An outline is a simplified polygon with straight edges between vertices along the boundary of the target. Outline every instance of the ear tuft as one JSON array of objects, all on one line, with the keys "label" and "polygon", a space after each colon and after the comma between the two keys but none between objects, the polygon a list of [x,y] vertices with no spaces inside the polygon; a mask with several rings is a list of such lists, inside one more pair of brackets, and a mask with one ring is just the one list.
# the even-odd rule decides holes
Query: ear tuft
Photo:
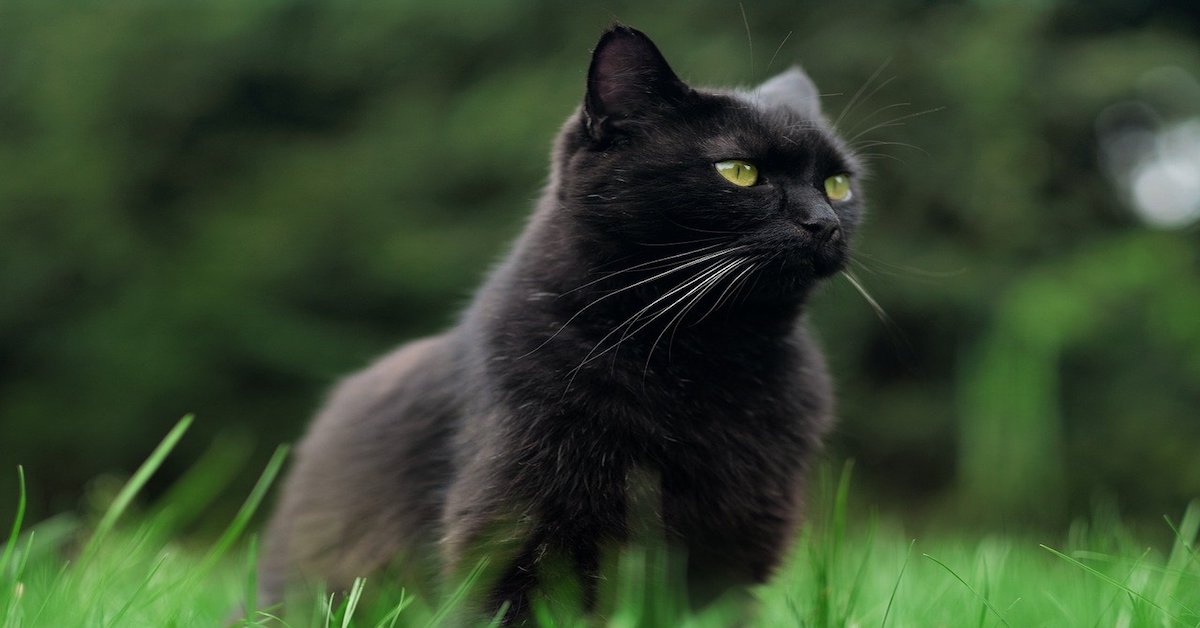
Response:
[{"label": "ear tuft", "polygon": [[821,116],[820,97],[819,91],[811,79],[797,64],[768,80],[751,92],[761,103],[767,106],[788,108],[810,119],[816,119]]},{"label": "ear tuft", "polygon": [[681,101],[691,90],[679,80],[653,42],[643,33],[630,27],[617,24],[602,35],[594,51],[589,69],[585,110],[588,131],[597,141],[610,133],[613,125],[646,112]]}]

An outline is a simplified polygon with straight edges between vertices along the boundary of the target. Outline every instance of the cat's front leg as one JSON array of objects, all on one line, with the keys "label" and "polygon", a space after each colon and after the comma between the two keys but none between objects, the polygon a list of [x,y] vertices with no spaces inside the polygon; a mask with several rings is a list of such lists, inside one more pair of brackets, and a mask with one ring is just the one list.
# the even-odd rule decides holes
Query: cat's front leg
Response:
[{"label": "cat's front leg", "polygon": [[595,601],[601,549],[619,543],[624,535],[624,503],[617,498],[621,491],[603,487],[600,477],[579,477],[590,469],[557,470],[539,469],[535,461],[526,460],[516,469],[498,468],[477,462],[464,470],[448,495],[443,550],[448,587],[458,587],[471,572],[477,572],[468,595],[472,612],[493,615],[506,605],[505,622],[520,624],[528,617],[534,598],[550,604],[567,603],[582,606],[577,610],[590,611]]}]

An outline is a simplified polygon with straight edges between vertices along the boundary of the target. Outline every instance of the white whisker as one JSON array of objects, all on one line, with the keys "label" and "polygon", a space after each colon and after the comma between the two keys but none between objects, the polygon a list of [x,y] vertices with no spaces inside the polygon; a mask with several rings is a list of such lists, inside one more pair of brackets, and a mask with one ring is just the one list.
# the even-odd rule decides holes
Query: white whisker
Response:
[{"label": "white whisker", "polygon": [[779,45],[767,64],[765,73],[768,74],[770,73],[770,69],[774,61],[792,34],[793,31],[789,31],[785,36]]},{"label": "white whisker", "polygon": [[[673,346],[674,338],[688,312],[700,301],[702,295],[690,303],[679,318],[679,322],[675,326],[668,341],[668,362],[673,354]],[[751,263],[750,267],[738,275],[731,283],[732,286],[744,276],[748,277],[753,270],[761,264],[756,263]],[[701,320],[709,314],[707,312],[700,320]],[[719,306],[721,299],[719,299],[717,305]]]},{"label": "white whisker", "polygon": [[752,75],[754,72],[754,58],[753,43],[751,34],[751,30],[749,25],[744,6],[740,1],[739,3],[739,7],[746,31],[749,49],[750,61],[750,71]]},{"label": "white whisker", "polygon": [[[584,306],[559,327],[550,337],[526,353],[516,359],[521,359],[530,355],[543,347],[555,338],[572,322],[587,310],[606,299],[687,268],[730,253],[746,247],[740,246],[705,255],[698,259],[691,260],[650,277],[605,294]],[[595,284],[601,278],[586,285]],[[711,247],[704,247],[699,250],[711,249]]]},{"label": "white whisker", "polygon": [[755,269],[756,265],[753,264],[741,271],[741,273],[733,278],[729,284],[716,301],[693,325],[699,324],[720,307],[729,293],[737,283],[739,279]]},{"label": "white whisker", "polygon": [[643,371],[643,383],[644,383],[654,351],[664,335],[674,324],[678,328],[677,322],[681,324],[683,318],[691,308],[703,298],[718,283],[735,268],[748,261],[744,259],[735,259],[732,263],[728,264],[723,268],[715,273],[705,282],[670,306],[673,307],[691,297],[689,305],[684,308],[665,325],[662,330],[652,343],[647,355]]},{"label": "white whisker", "polygon": [[617,271],[612,271],[599,278],[584,284],[566,292],[562,293],[559,297],[571,294],[618,275],[637,270],[654,270],[666,266],[670,266],[669,261],[694,254],[698,254],[717,247],[722,243],[716,243],[711,245],[706,246],[693,250],[663,257],[658,259],[645,262]]},{"label": "white whisker", "polygon": [[879,123],[859,132],[852,137],[849,138],[848,143],[852,145],[856,141],[864,135],[876,130],[893,126],[900,126],[902,121],[943,110],[946,107],[937,107],[897,117],[885,122]]},{"label": "white whisker", "polygon": [[899,102],[879,107],[875,111],[859,120],[856,124],[854,128],[847,130],[846,134],[848,135],[855,132],[881,113],[894,108],[911,106],[913,103],[905,102]]},{"label": "white whisker", "polygon": [[858,279],[849,271],[844,271],[840,272],[855,289],[859,292],[874,311],[879,319],[886,324],[891,325],[895,324],[882,307],[866,290]]},{"label": "white whisker", "polygon": [[885,153],[856,153],[856,156],[863,159],[877,158],[883,158],[890,159],[899,163],[905,164],[905,161],[897,156]]},{"label": "white whisker", "polygon": [[[628,335],[622,336],[618,342],[596,353],[611,336],[625,327],[632,325],[646,313],[660,303],[681,291],[687,289],[704,280],[711,271],[729,262],[716,262],[660,296],[624,321],[617,325],[598,341],[583,359],[580,364],[568,372],[571,376],[563,395],[569,390],[575,378],[583,367],[602,356],[619,345]],[[687,267],[692,265],[733,253],[746,247],[740,246],[707,255],[704,259],[688,262]],[[651,321],[660,316],[665,310],[654,315]],[[640,327],[632,333],[640,331]]]},{"label": "white whisker", "polygon": [[617,343],[621,342],[640,331],[650,324],[656,319],[686,299],[696,291],[704,289],[710,283],[715,280],[732,266],[737,265],[741,260],[733,260],[720,264],[714,265],[714,267],[706,270],[704,274],[705,278],[677,300],[659,311],[639,327],[626,332]]},{"label": "white whisker", "polygon": [[883,62],[875,72],[868,78],[842,110],[834,121],[831,126],[836,130],[842,119],[852,111],[865,91],[870,85],[890,63],[890,58]]},{"label": "white whisker", "polygon": [[923,149],[915,145],[909,143],[892,141],[870,141],[850,147],[854,150],[858,150],[881,146],[899,146],[916,150],[928,156],[930,154]]},{"label": "white whisker", "polygon": [[[873,89],[862,98],[858,104],[865,104],[881,90],[897,78],[896,76],[891,76],[877,84]],[[856,124],[856,128],[860,126],[880,112],[878,108],[875,112],[865,117]],[[846,134],[852,133],[854,130],[847,130]]]},{"label": "white whisker", "polygon": [[695,240],[678,242],[655,243],[645,242],[636,242],[639,246],[656,247],[679,246],[704,242],[708,242],[716,240],[728,240],[728,238],[717,236],[707,238],[703,238]]},{"label": "white whisker", "polygon": [[[851,255],[851,261],[863,269],[874,274],[884,274],[896,277],[914,277],[924,279],[944,279],[961,275],[968,271],[967,267],[949,271],[932,271],[905,265],[890,263],[861,251],[857,251]],[[865,262],[868,261],[881,267],[873,268]]]}]

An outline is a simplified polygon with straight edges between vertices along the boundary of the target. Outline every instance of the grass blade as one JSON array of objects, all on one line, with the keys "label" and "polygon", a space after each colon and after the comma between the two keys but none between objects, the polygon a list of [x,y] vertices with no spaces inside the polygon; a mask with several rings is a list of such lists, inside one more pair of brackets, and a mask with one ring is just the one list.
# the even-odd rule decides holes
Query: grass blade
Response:
[{"label": "grass blade", "polygon": [[503,619],[507,613],[510,606],[510,602],[506,600],[501,605],[487,626],[487,628],[498,628],[502,625]]},{"label": "grass blade", "polygon": [[258,546],[258,535],[252,535],[249,540],[247,551],[247,576],[243,616],[248,623],[258,615],[257,603],[258,599],[257,594],[258,586],[257,582]]},{"label": "grass blade", "polygon": [[[981,555],[980,558],[983,574],[982,597],[985,601],[991,596],[989,571],[985,555]],[[986,622],[987,606],[981,606],[979,614],[977,618],[977,624],[979,628],[983,628]]]},{"label": "grass blade", "polygon": [[1043,544],[1039,544],[1039,546],[1066,561],[1082,569],[1090,574],[1107,583],[1120,589],[1132,597],[1139,599],[1148,604],[1176,622],[1182,623],[1181,620],[1149,598],[1126,585],[1095,569],[1077,560]]},{"label": "grass blade", "polygon": [[848,622],[855,609],[862,587],[867,569],[874,547],[876,533],[878,526],[878,521],[873,518],[869,527],[861,562],[853,580],[843,614],[843,619]]},{"label": "grass blade", "polygon": [[204,574],[214,566],[236,541],[244,530],[257,509],[266,493],[274,481],[287,456],[288,450],[287,445],[281,445],[276,450],[268,462],[263,472],[235,517],[212,548],[204,558],[195,572],[197,576]]},{"label": "grass blade", "polygon": [[[32,552],[33,543],[36,530],[31,530],[27,537],[24,551],[16,567],[13,581],[19,585],[24,575],[27,562]],[[14,587],[13,604],[6,610],[10,616],[17,611],[17,606],[20,602],[21,596],[15,595],[16,587]],[[10,620],[5,623],[6,626],[15,624]]]},{"label": "grass blade", "polygon": [[487,557],[480,560],[456,589],[444,602],[427,624],[430,627],[438,626],[447,620],[452,612],[460,607],[473,587],[483,574],[489,562]]},{"label": "grass blade", "polygon": [[365,584],[365,578],[359,577],[354,580],[347,599],[344,612],[342,617],[341,628],[349,628],[352,618],[363,592]]},{"label": "grass blade", "polygon": [[832,557],[835,561],[839,556],[839,550],[843,542],[845,533],[850,485],[853,472],[854,460],[849,458],[845,463],[836,488],[832,526],[832,539],[833,547],[831,551]]},{"label": "grass blade", "polygon": [[[275,451],[258,480],[235,517],[210,550],[199,562],[196,568],[191,571],[188,577],[175,584],[185,590],[193,588],[200,580],[204,578],[233,545],[244,530],[279,471],[286,457],[288,450],[287,445],[281,445]],[[176,619],[183,608],[177,606],[171,620]]]},{"label": "grass blade", "polygon": [[400,589],[400,600],[395,607],[376,624],[375,628],[394,627],[400,615],[412,602],[413,598],[409,597],[404,589]]},{"label": "grass blade", "polygon": [[168,537],[194,521],[217,499],[230,483],[243,469],[251,450],[248,438],[224,435],[218,435],[189,469],[162,494],[153,510],[146,515],[150,528],[161,536]]},{"label": "grass blade", "polygon": [[917,539],[912,539],[908,547],[905,558],[889,598],[881,624],[881,628],[886,628],[886,623],[890,614],[890,611],[893,606],[896,596],[906,570],[911,558],[913,548]]},{"label": "grass blade", "polygon": [[[68,570],[71,565],[69,562],[64,562],[64,564],[59,568],[47,587],[48,591],[56,591]],[[40,617],[51,600],[53,596],[49,595],[45,595],[37,610],[32,617],[28,625],[33,626],[38,626]]]},{"label": "grass blade", "polygon": [[1010,625],[1003,616],[991,603],[988,599],[977,591],[951,568],[941,561],[928,554],[923,554],[924,557],[932,561],[940,566],[948,572],[973,594],[982,601],[986,608],[992,612],[1006,627]]},{"label": "grass blade", "polygon": [[1200,565],[1200,559],[1197,555],[1197,550],[1190,539],[1196,539],[1200,531],[1200,499],[1190,503],[1179,526],[1175,526],[1168,517],[1164,517],[1175,538],[1171,553],[1168,559],[1166,569],[1182,572],[1187,562],[1192,561]]},{"label": "grass blade", "polygon": [[165,554],[160,557],[135,589],[126,602],[118,611],[107,623],[108,626],[117,626],[126,613],[131,609],[135,601],[138,601],[141,592],[145,589],[161,567],[167,558]]},{"label": "grass blade", "polygon": [[0,577],[2,577],[6,571],[19,535],[25,512],[27,500],[24,471],[22,466],[18,465],[17,470],[19,491],[18,496],[17,510],[14,520],[13,525],[2,555],[0,555]]},{"label": "grass blade", "polygon": [[194,416],[189,414],[181,419],[160,443],[124,486],[101,519],[82,553],[80,562],[86,564],[94,555],[119,518],[176,445],[193,422]]}]

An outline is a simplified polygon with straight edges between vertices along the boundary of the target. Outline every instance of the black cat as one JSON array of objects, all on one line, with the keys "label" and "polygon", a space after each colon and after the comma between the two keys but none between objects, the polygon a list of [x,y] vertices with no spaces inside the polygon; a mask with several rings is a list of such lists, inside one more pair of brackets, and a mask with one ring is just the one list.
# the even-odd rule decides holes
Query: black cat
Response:
[{"label": "black cat", "polygon": [[290,580],[320,579],[336,587],[397,561],[415,573],[460,574],[485,554],[497,568],[487,590],[492,609],[508,601],[510,619],[525,615],[542,563],[554,556],[586,580],[598,570],[602,550],[629,540],[629,496],[636,478],[655,478],[653,511],[670,543],[686,550],[687,575],[694,594],[704,596],[766,579],[784,555],[802,514],[807,471],[831,422],[832,391],[823,361],[804,324],[804,303],[815,283],[841,269],[862,207],[855,159],[821,116],[817,89],[796,67],[751,90],[700,90],[681,83],[649,38],[635,29],[617,25],[602,36],[592,56],[584,104],[567,120],[554,145],[550,180],[524,233],[454,328],[438,336],[410,342],[340,384],[300,445],[268,532],[260,579],[264,603],[276,603]]}]

